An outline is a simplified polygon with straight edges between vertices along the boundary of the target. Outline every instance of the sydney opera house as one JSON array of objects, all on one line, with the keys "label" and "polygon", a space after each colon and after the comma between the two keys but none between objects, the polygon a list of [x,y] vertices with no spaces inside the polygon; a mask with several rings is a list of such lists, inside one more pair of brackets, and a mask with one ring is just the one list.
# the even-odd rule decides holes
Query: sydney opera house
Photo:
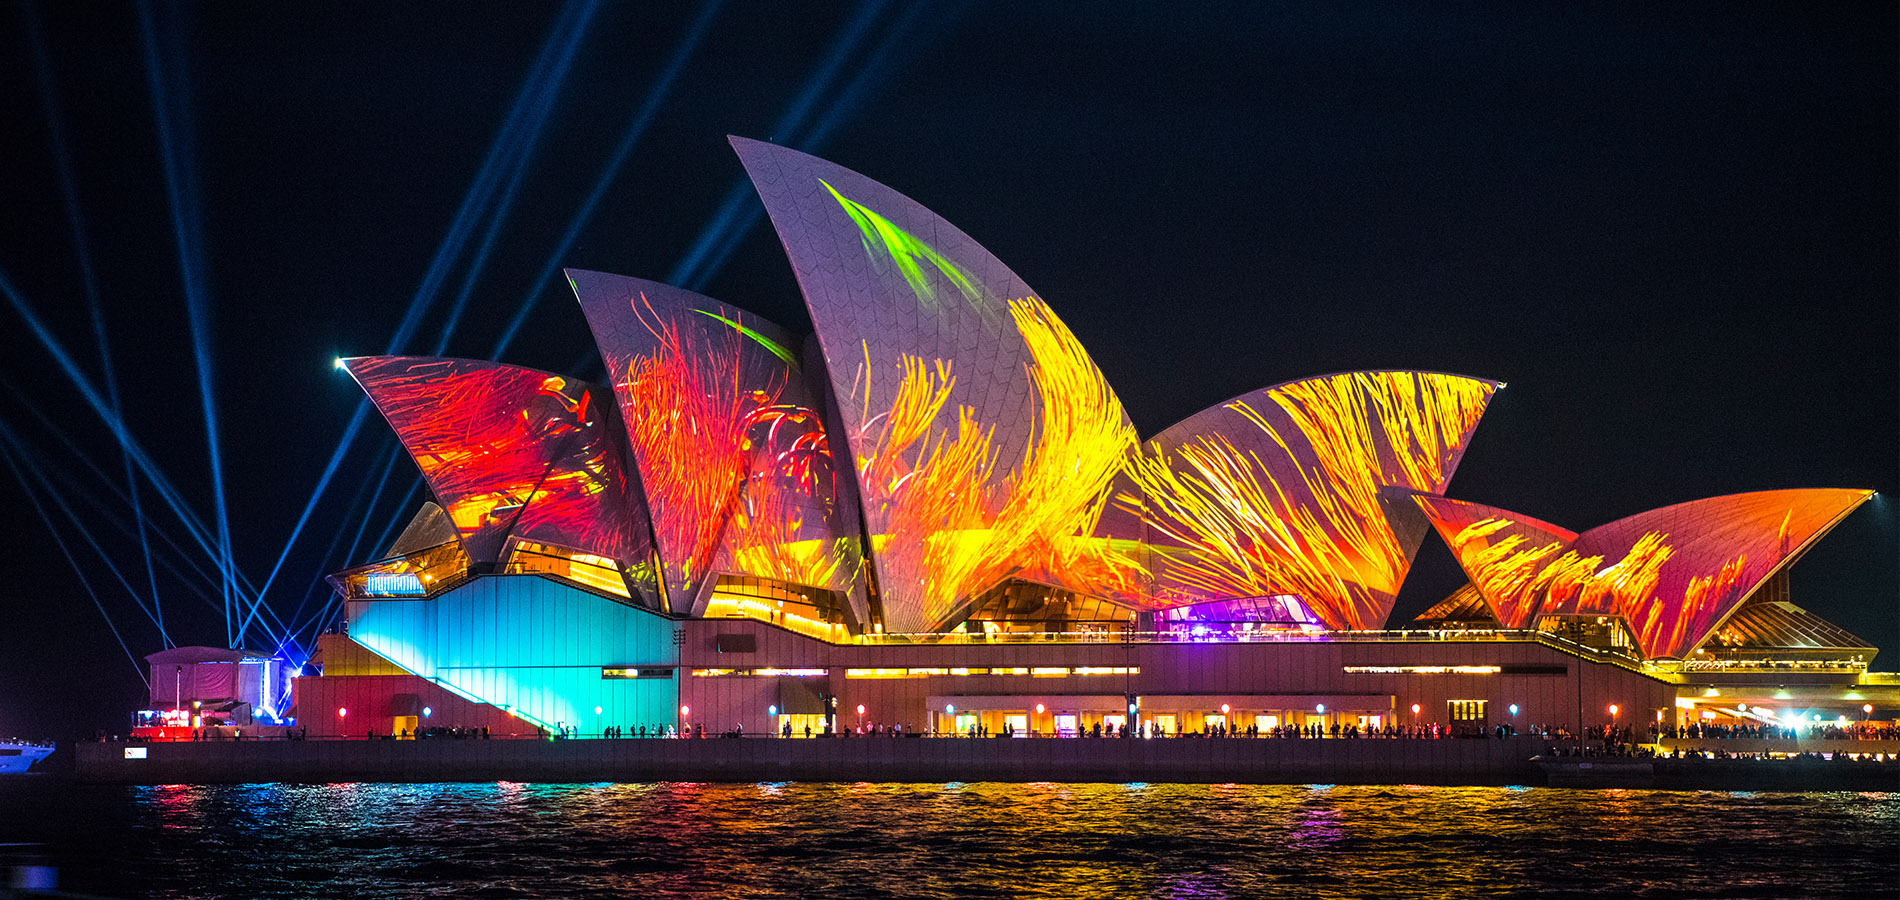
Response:
[{"label": "sydney opera house", "polygon": [[[884,184],[795,150],[733,139],[795,271],[816,334],[801,337],[738,307],[668,285],[582,270],[567,275],[609,374],[602,385],[487,360],[366,356],[342,361],[398,435],[433,494],[384,557],[331,576],[347,613],[294,688],[297,716],[313,736],[457,726],[504,734],[692,729],[778,734],[878,726],[916,732],[1071,733],[1139,726],[1152,731],[1433,724],[1467,730],[1609,723],[1892,718],[1895,687],[1866,672],[1872,648],[1788,601],[1786,568],[1872,493],[1861,489],[1770,490],[1676,504],[1580,532],[1447,495],[1455,469],[1500,382],[1421,370],[1344,372],[1279,384],[1226,400],[1144,439],[1079,341],[1037,293],[963,232]],[[1417,619],[1393,621],[1394,599],[1426,539],[1446,542],[1470,583]]]}]

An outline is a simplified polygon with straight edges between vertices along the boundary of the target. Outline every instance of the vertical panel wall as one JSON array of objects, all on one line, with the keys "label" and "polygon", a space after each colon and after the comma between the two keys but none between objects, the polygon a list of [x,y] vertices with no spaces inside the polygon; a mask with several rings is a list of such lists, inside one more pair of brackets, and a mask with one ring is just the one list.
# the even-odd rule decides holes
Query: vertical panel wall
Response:
[{"label": "vertical panel wall", "polygon": [[[611,726],[630,728],[674,723],[678,699],[673,623],[655,614],[537,576],[484,577],[427,601],[351,602],[348,612],[350,637],[405,669],[476,701],[493,704],[549,729],[572,728],[589,735]],[[667,677],[606,677],[606,669],[626,669],[632,675],[640,668],[667,669]]]}]

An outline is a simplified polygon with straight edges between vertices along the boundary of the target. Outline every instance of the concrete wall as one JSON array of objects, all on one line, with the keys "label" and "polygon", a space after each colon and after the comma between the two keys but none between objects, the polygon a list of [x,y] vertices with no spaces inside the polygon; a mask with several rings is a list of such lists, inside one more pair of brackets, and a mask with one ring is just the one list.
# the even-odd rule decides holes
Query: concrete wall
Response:
[{"label": "concrete wall", "polygon": [[[1174,715],[1180,727],[1200,728],[1201,717],[1230,705],[1230,724],[1249,725],[1257,714],[1277,714],[1283,723],[1354,721],[1363,712],[1393,715],[1399,724],[1449,724],[1452,701],[1485,700],[1489,726],[1507,722],[1524,732],[1537,725],[1594,726],[1612,722],[1609,705],[1618,706],[1617,721],[1644,733],[1657,712],[1673,715],[1674,686],[1610,664],[1583,660],[1539,643],[1461,640],[1402,642],[1124,643],[1120,642],[993,644],[977,641],[905,646],[830,645],[748,619],[683,621],[680,699],[709,730],[776,731],[767,714],[771,706],[788,709],[785,698],[807,693],[836,698],[841,728],[857,725],[857,705],[865,706],[865,721],[921,730],[942,725],[944,711],[933,704],[965,696],[964,709],[996,705],[976,698],[1019,697],[1025,712],[1041,701],[1050,714],[1062,708],[1061,695],[1077,696],[1074,713],[1100,706],[1102,696],[1137,695],[1142,716]],[[981,675],[862,679],[847,677],[848,669],[1049,667],[1138,668],[1139,674],[1055,677]],[[1475,665],[1546,670],[1551,674],[1375,674],[1347,672],[1346,667],[1441,667]],[[694,676],[693,671],[767,669],[825,669],[822,677]],[[754,652],[719,652],[720,636],[751,636]],[[1119,701],[1104,711],[1120,712]]]},{"label": "concrete wall", "polygon": [[672,667],[677,660],[672,620],[543,577],[483,577],[429,600],[348,603],[349,637],[414,674],[547,727],[570,726],[592,734],[609,725],[674,723],[678,702],[677,679],[603,679],[602,668]]},{"label": "concrete wall", "polygon": [[[1529,760],[1543,745],[1530,739],[1407,740],[1003,739],[853,737],[836,739],[568,740],[277,741],[77,745],[78,777],[93,782],[154,783],[531,781],[548,782],[623,781],[988,781],[1435,784],[1526,784],[1539,777]],[[144,749],[146,759],[126,759],[126,748]]]},{"label": "concrete wall", "polygon": [[[1657,712],[1671,713],[1676,695],[1671,686],[1615,666],[1582,659],[1536,642],[1459,639],[1232,643],[995,643],[956,637],[937,644],[829,644],[747,619],[674,620],[538,577],[484,577],[427,601],[356,602],[349,605],[350,638],[419,676],[470,700],[485,701],[530,722],[597,735],[607,727],[700,726],[714,734],[738,728],[753,734],[778,731],[785,721],[772,715],[835,716],[839,728],[874,723],[915,731],[951,729],[948,706],[987,710],[982,724],[994,732],[1010,713],[1028,716],[1031,730],[1052,732],[1058,715],[1076,715],[1084,728],[1126,711],[1126,697],[1136,696],[1144,722],[1171,716],[1174,730],[1198,730],[1226,704],[1228,726],[1244,728],[1269,715],[1280,724],[1356,724],[1375,716],[1381,725],[1452,725],[1451,703],[1483,700],[1486,726],[1595,726],[1615,719],[1645,735]],[[338,705],[388,706],[372,697],[316,703],[311,692],[298,711],[314,733],[360,734],[367,724],[326,722]],[[853,678],[849,670],[1062,668],[1072,673],[1056,677],[1004,674]],[[1441,667],[1495,665],[1508,671],[1487,674],[1348,672],[1349,667]],[[606,667],[664,669],[666,679],[603,679]],[[1073,674],[1079,668],[1139,671],[1131,674]],[[370,691],[369,683],[354,688],[331,684],[330,694]],[[815,671],[810,675],[757,674],[766,669]]]},{"label": "concrete wall", "polygon": [[378,675],[332,676],[295,678],[293,685],[300,731],[294,731],[314,738],[361,737],[370,732],[383,736],[401,729],[444,728],[487,729],[496,736],[537,736],[537,726],[490,705],[470,701],[432,682],[414,675]]}]

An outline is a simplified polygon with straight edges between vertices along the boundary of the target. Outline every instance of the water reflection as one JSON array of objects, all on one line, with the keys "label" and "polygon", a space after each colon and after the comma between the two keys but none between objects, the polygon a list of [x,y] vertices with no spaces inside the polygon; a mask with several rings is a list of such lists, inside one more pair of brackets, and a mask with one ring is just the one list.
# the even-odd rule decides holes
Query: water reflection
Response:
[{"label": "water reflection", "polygon": [[100,896],[274,897],[635,894],[660,896],[981,897],[1493,896],[1570,893],[1726,896],[1891,897],[1900,878],[1900,794],[1761,794],[1484,788],[1110,784],[765,784],[389,784],[186,786],[19,791],[0,783],[0,841],[44,841],[62,869],[61,889]]}]

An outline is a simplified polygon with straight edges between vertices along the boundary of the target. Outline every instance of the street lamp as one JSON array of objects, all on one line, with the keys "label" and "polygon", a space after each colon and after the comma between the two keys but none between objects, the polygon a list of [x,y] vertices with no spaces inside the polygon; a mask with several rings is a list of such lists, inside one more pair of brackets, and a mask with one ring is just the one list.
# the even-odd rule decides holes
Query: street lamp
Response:
[{"label": "street lamp", "polygon": [[859,728],[861,734],[863,731],[863,720],[866,710],[865,705],[860,704],[855,708],[860,719]]}]

